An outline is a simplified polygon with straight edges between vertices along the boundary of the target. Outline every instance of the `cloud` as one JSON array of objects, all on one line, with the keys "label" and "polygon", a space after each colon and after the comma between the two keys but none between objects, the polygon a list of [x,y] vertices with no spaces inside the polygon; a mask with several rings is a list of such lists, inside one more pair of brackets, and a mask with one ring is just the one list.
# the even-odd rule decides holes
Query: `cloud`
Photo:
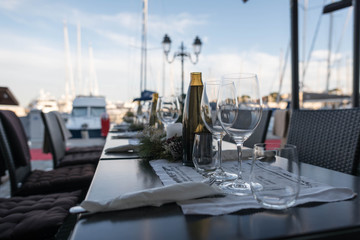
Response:
[{"label": "cloud", "polygon": [[[315,61],[327,61],[329,55],[329,51],[328,50],[320,49],[321,50],[316,50],[312,52],[312,60]],[[331,55],[331,60],[334,61],[341,59],[344,56],[340,53],[334,54],[336,53],[332,52]]]},{"label": "cloud", "polygon": [[128,47],[129,46],[140,46],[140,41],[135,38],[132,36],[123,34],[119,34],[115,32],[111,31],[101,30],[102,29],[97,29],[96,32],[100,35],[104,37],[109,39],[117,44]]},{"label": "cloud", "polygon": [[8,10],[13,10],[20,6],[23,1],[24,3],[24,0],[0,0],[0,8],[2,8]]},{"label": "cloud", "polygon": [[[38,95],[41,88],[58,98],[65,93],[65,54],[63,48],[58,49],[34,38],[19,37],[15,35],[8,34],[4,37],[13,44],[11,48],[0,43],[0,66],[2,66],[2,70],[0,74],[2,85],[7,86],[12,90],[22,106],[26,106],[30,101]],[[95,49],[94,54],[95,69],[98,77],[100,93],[109,97],[109,99],[122,100],[127,100],[133,97],[134,89],[132,84],[134,81],[129,81],[129,69],[138,69],[139,64],[137,60],[124,52],[117,55],[112,51],[104,50],[96,51]],[[84,80],[89,78],[88,74],[89,70],[88,54],[86,52],[83,56],[82,63]],[[72,57],[72,64],[75,81],[77,67],[74,55]],[[77,93],[83,92],[81,89],[77,89]],[[137,76],[133,75],[131,80],[134,80]],[[136,79],[136,87],[138,87],[137,81]],[[77,87],[79,83],[74,83]],[[24,47],[17,49],[18,46]],[[139,72],[135,71],[136,75]]]},{"label": "cloud", "polygon": [[197,28],[206,24],[208,16],[206,15],[191,15],[187,13],[178,13],[180,14],[162,16],[156,15],[149,15],[149,32],[156,36],[160,34],[162,35],[167,32],[169,33],[182,35],[190,32]]},{"label": "cloud", "polygon": [[[27,49],[8,49],[0,46],[0,64],[3,69],[0,73],[2,84],[9,87],[20,101],[22,106],[26,106],[32,98],[36,97],[41,88],[58,98],[65,92],[65,58],[63,50],[55,48],[41,41],[36,44],[37,39],[19,38],[7,34],[6,38],[10,41],[15,42],[19,45],[29,43]],[[185,92],[188,87],[190,72],[195,71],[202,71],[204,81],[210,78],[219,78],[224,74],[238,72],[253,72],[258,74],[262,94],[265,95],[273,91],[278,91],[279,85],[279,57],[266,53],[254,50],[245,52],[233,53],[223,53],[201,54],[197,65],[191,65],[187,59],[185,63]],[[94,49],[95,67],[99,84],[100,93],[110,100],[119,100],[126,101],[138,96],[140,82],[139,77],[139,51],[131,51],[115,52],[108,49]],[[161,50],[148,52],[148,89],[162,91],[163,71],[163,62]],[[326,78],[326,66],[324,62],[315,61],[310,64],[306,79],[306,85],[308,89],[324,89]],[[171,64],[165,64],[165,93],[180,93],[181,81],[181,70],[180,61],[176,60]],[[289,64],[282,88],[283,93],[290,92],[290,69]],[[83,79],[88,78],[88,63],[87,54],[83,54]],[[331,88],[336,87],[336,79],[337,73],[332,73]],[[342,66],[338,73],[344,75],[347,70]],[[73,61],[74,76],[76,74],[76,62]],[[341,84],[347,87],[346,83]]]}]

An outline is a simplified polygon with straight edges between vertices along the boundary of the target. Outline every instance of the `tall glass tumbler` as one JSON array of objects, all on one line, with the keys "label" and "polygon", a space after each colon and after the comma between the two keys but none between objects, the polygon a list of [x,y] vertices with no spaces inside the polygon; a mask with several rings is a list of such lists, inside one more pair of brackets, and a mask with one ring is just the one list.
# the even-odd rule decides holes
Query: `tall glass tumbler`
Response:
[{"label": "tall glass tumbler", "polygon": [[284,209],[294,205],[300,190],[300,170],[297,150],[296,146],[288,144],[281,146],[278,144],[270,144],[260,143],[254,145],[253,152],[253,158],[249,180],[253,196],[256,200],[266,208],[277,209]]}]

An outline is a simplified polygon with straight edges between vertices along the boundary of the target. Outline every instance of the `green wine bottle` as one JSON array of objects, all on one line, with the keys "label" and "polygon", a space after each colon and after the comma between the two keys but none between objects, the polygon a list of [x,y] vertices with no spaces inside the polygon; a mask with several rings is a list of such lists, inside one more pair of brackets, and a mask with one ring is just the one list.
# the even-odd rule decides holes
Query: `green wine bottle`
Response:
[{"label": "green wine bottle", "polygon": [[159,94],[157,93],[153,93],[152,97],[151,110],[149,122],[150,127],[151,126],[156,126],[154,125],[158,122],[157,119],[157,115],[156,110]]},{"label": "green wine bottle", "polygon": [[183,125],[183,149],[184,147],[183,154],[183,165],[189,166],[193,166],[192,156],[194,137],[196,129],[199,125],[203,125],[200,114],[200,108],[201,100],[203,89],[202,77],[200,72],[191,73],[191,80],[185,100],[183,112],[183,117],[182,121]]}]

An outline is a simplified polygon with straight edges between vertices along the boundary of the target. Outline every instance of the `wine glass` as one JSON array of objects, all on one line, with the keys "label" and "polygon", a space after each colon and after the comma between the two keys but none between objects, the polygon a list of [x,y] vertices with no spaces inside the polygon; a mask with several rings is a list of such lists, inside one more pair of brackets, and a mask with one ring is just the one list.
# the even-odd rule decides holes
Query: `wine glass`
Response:
[{"label": "wine glass", "polygon": [[136,112],[136,116],[137,122],[138,124],[142,124],[143,122],[143,118],[145,114],[143,109],[143,105],[139,100]]},{"label": "wine glass", "polygon": [[149,124],[150,117],[151,111],[151,102],[144,102],[143,107],[144,116],[143,119],[144,124]]},{"label": "wine glass", "polygon": [[157,111],[157,115],[158,117],[165,126],[165,128],[170,124],[175,123],[179,117],[180,113],[180,110],[178,98],[174,96],[169,96],[171,97],[161,97],[158,99],[156,111]]},{"label": "wine glass", "polygon": [[[256,74],[231,74],[223,76],[223,83],[219,93],[219,97],[217,105],[218,111],[218,117],[221,125],[229,136],[233,139],[236,144],[238,153],[238,178],[231,182],[225,182],[220,185],[221,188],[227,192],[237,195],[250,195],[251,191],[249,183],[243,180],[241,163],[242,151],[244,141],[248,139],[258,125],[260,121],[262,113],[262,101],[260,93],[258,80]],[[226,87],[231,80],[234,84],[232,88]]]},{"label": "wine glass", "polygon": [[218,157],[215,168],[216,168],[215,172],[211,174],[217,181],[221,181],[232,180],[236,178],[236,174],[226,172],[221,168],[222,162],[221,154],[222,148],[222,139],[225,134],[225,132],[220,123],[217,116],[217,104],[221,82],[220,80],[212,80],[204,83],[204,87],[202,96],[201,101],[201,116],[204,123],[207,129],[209,130],[216,140],[218,145]]}]

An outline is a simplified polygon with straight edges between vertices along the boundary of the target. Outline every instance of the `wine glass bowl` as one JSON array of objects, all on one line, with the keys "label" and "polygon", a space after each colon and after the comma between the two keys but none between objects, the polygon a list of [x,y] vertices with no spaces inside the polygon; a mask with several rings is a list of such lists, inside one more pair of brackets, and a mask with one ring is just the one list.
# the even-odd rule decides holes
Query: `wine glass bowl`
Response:
[{"label": "wine glass bowl", "polygon": [[[244,141],[248,139],[258,125],[260,121],[262,113],[262,101],[260,93],[258,80],[256,74],[230,74],[223,76],[223,82],[219,94],[219,98],[217,103],[218,117],[221,125],[228,135],[233,139],[236,144],[238,153],[238,176],[236,180],[232,182],[225,182],[220,185],[222,189],[229,193],[237,195],[250,195],[251,193],[250,185],[243,178],[241,163],[242,159],[242,150]],[[233,87],[226,87],[232,83],[233,83]]]},{"label": "wine glass bowl", "polygon": [[208,81],[204,83],[204,88],[203,92],[200,107],[201,105],[201,116],[204,123],[206,127],[212,134],[217,135],[223,135],[225,134],[225,130],[221,127],[220,123],[217,117],[217,111],[216,107],[218,98],[218,93],[221,85],[221,81]]},{"label": "wine glass bowl", "polygon": [[178,119],[180,114],[180,109],[179,102],[177,97],[172,96],[170,97],[161,97],[158,99],[157,108],[157,115],[158,117],[165,126],[165,129],[167,125],[175,123]]}]

